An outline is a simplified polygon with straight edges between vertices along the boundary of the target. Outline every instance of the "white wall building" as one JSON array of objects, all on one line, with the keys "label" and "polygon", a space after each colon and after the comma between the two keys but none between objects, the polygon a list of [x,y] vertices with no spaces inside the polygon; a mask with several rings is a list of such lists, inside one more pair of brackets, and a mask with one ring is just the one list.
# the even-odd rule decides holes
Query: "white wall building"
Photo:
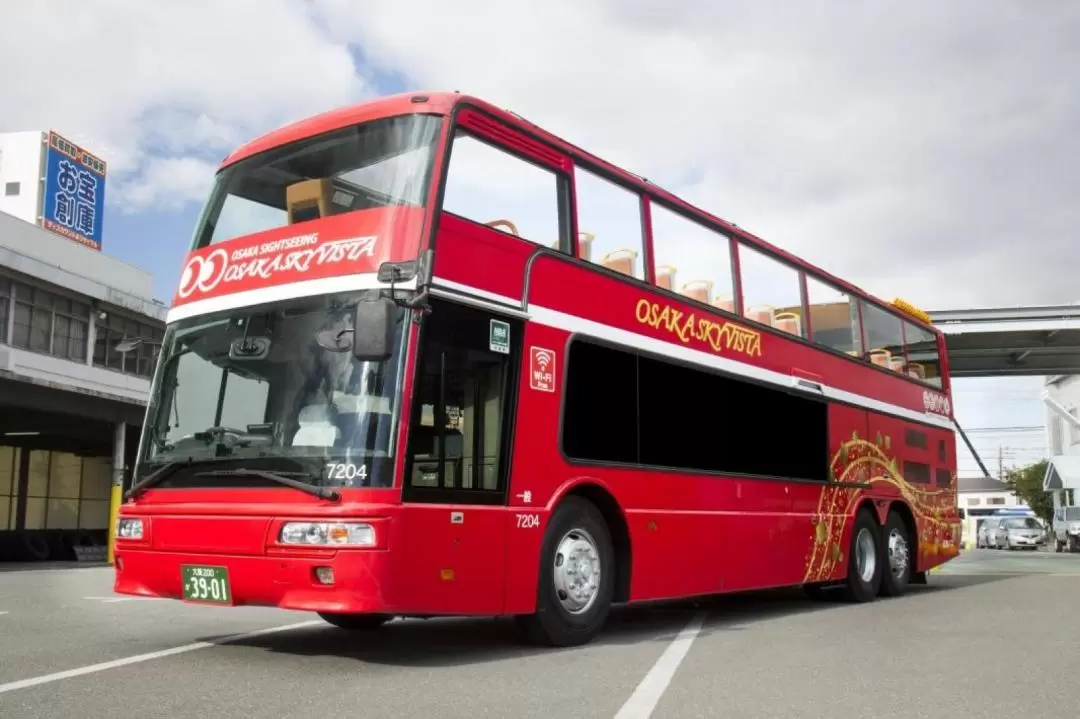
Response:
[{"label": "white wall building", "polygon": [[38,224],[41,206],[43,167],[43,153],[44,133],[37,131],[0,133],[0,200],[0,211],[29,223]]},{"label": "white wall building", "polygon": [[[1068,375],[1059,375],[1046,378],[1045,397],[1050,400],[1046,409],[1048,441],[1050,448],[1051,456],[1080,454],[1080,376]],[[1061,411],[1078,421],[1074,424]]]},{"label": "white wall building", "polygon": [[1056,516],[1062,506],[1075,506],[1080,498],[1080,441],[1080,376],[1070,375],[1058,375],[1047,378],[1043,393],[1043,399],[1047,409],[1046,428],[1051,457],[1047,473],[1044,479],[1044,489],[1052,492]]}]

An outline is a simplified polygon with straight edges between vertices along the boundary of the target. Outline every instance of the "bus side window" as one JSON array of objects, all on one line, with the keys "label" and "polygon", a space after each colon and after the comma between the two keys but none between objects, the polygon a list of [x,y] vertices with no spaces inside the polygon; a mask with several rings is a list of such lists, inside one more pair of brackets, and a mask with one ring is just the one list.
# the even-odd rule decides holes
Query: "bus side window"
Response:
[{"label": "bus side window", "polygon": [[559,180],[555,172],[510,154],[459,129],[453,140],[442,206],[443,210],[463,218],[536,243],[558,248],[560,235],[559,208]]},{"label": "bus side window", "polygon": [[635,193],[580,167],[575,167],[575,187],[577,199],[578,228],[582,240],[578,255],[586,260],[640,280],[645,279],[645,264],[640,196]]}]

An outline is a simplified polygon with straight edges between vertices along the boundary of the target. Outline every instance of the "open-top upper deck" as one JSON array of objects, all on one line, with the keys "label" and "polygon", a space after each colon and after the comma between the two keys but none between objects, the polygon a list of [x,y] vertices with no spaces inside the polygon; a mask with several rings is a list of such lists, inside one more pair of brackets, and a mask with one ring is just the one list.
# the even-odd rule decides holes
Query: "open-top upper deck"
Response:
[{"label": "open-top upper deck", "polygon": [[576,164],[592,169],[624,186],[696,219],[714,226],[722,232],[781,260],[804,270],[848,293],[888,308],[899,308],[905,318],[936,335],[942,334],[925,313],[902,301],[887,302],[852,283],[836,276],[744,229],[691,203],[634,173],[614,165],[510,111],[500,108],[481,98],[460,93],[443,91],[400,93],[329,111],[289,124],[258,137],[239,147],[222,162],[220,170],[252,156],[316,136],[379,119],[410,114],[427,114],[452,118],[462,108],[474,108],[550,147],[567,156]]}]

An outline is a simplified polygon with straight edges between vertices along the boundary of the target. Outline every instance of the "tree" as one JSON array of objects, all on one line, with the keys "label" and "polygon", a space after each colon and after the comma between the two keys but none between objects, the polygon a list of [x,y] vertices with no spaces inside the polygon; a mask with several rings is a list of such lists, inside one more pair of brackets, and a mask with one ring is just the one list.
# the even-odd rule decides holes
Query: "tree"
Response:
[{"label": "tree", "polygon": [[1004,480],[1006,487],[1031,508],[1036,515],[1048,523],[1052,522],[1053,516],[1053,504],[1051,492],[1043,490],[1043,480],[1049,463],[1047,459],[1023,467],[1006,470]]}]

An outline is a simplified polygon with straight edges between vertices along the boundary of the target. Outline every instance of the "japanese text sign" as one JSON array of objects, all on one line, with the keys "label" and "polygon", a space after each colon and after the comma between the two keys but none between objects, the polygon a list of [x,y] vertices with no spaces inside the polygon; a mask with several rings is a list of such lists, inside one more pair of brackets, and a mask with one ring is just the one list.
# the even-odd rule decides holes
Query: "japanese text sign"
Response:
[{"label": "japanese text sign", "polygon": [[106,163],[100,159],[54,132],[49,131],[46,152],[44,189],[41,224],[44,228],[99,251],[102,245],[106,171]]}]

